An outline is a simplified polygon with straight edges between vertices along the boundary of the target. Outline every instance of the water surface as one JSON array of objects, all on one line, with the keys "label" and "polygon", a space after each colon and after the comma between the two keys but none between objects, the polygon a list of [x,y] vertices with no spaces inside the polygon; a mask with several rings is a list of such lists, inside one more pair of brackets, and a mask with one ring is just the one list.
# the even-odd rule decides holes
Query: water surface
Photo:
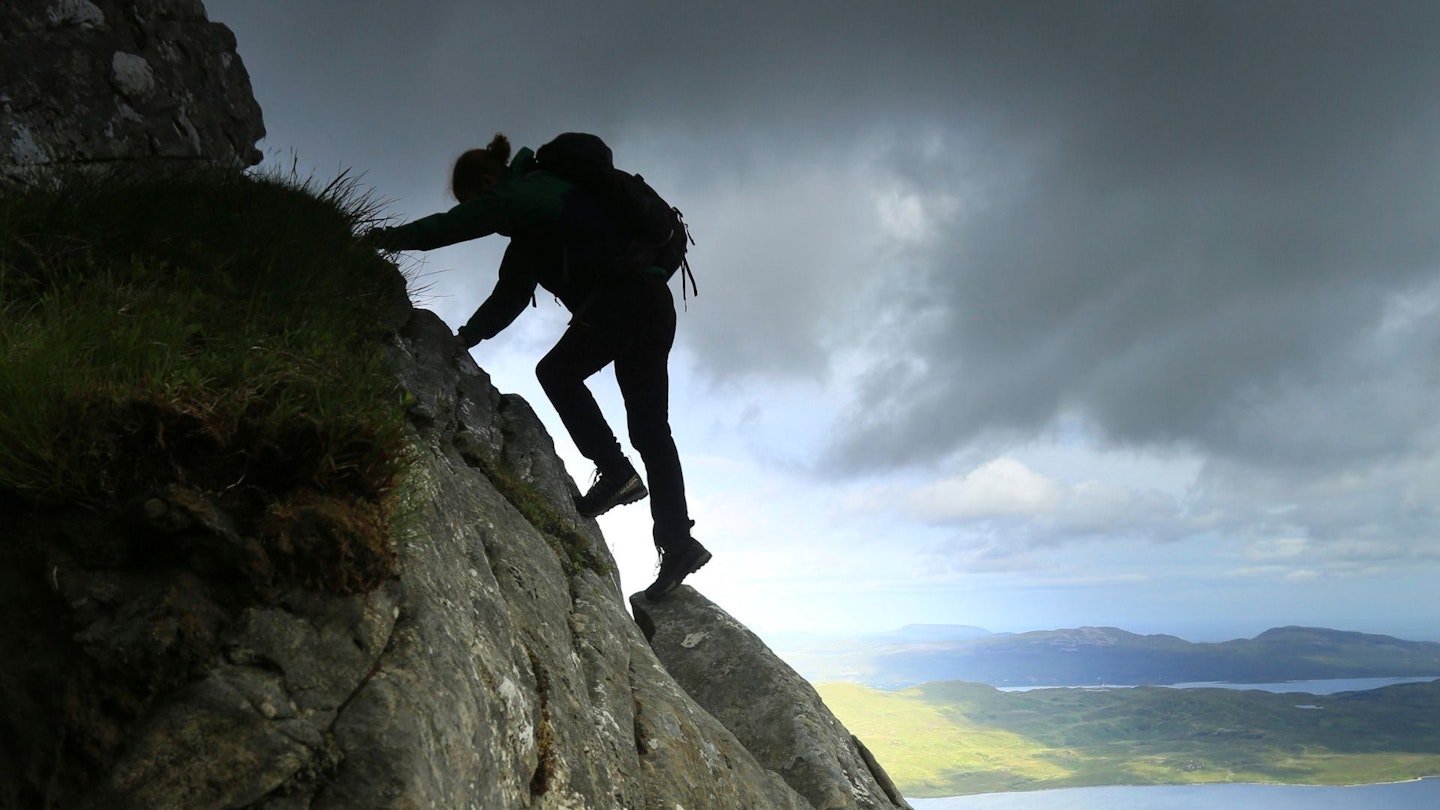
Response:
[{"label": "water surface", "polygon": [[[1351,691],[1366,691],[1400,684],[1432,682],[1440,678],[1431,677],[1381,677],[1338,679],[1304,680],[1270,683],[1202,682],[1190,682],[1164,686],[1168,688],[1220,688],[1236,690],[1256,690],[1277,693],[1305,693],[1317,695],[1327,695]],[[1092,687],[1071,686],[997,687],[1000,691],[1009,692],[1031,691],[1041,689],[1074,688],[1117,689],[1135,688],[1135,685],[1115,684],[1105,684]]]},{"label": "water surface", "polygon": [[1214,785],[1101,787],[993,794],[932,799],[908,799],[916,810],[1435,810],[1440,807],[1440,779],[1427,779],[1413,782],[1348,787],[1220,784]]}]

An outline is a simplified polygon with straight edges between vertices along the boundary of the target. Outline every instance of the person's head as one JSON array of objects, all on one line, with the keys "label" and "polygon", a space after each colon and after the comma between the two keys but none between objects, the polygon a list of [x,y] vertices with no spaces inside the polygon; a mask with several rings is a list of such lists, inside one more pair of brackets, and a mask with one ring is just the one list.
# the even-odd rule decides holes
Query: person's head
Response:
[{"label": "person's head", "polygon": [[487,191],[499,182],[503,176],[510,158],[511,146],[505,135],[497,133],[488,146],[482,149],[470,149],[463,153],[455,162],[452,172],[451,192],[457,201],[464,202]]}]

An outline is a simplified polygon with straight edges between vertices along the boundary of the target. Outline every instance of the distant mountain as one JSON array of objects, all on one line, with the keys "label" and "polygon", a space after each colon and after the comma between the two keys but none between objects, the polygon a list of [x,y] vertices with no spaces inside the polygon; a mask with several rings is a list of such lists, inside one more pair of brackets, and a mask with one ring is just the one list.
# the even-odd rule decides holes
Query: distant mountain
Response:
[{"label": "distant mountain", "polygon": [[911,624],[892,631],[868,636],[864,638],[880,641],[893,641],[897,643],[926,643],[968,640],[993,635],[990,631],[979,627],[964,625],[932,624]]},{"label": "distant mountain", "polygon": [[1315,679],[1402,676],[1440,676],[1440,643],[1407,641],[1385,636],[1319,628],[1285,627],[1268,630],[1253,638],[1214,643],[1192,643],[1171,635],[1139,635],[1115,628],[1094,627],[995,635],[976,628],[920,624],[887,634],[782,647],[778,651],[811,681],[844,680],[887,690],[940,680],[965,680],[1000,686],[1051,686],[1161,684],[1212,681],[1255,683]]}]

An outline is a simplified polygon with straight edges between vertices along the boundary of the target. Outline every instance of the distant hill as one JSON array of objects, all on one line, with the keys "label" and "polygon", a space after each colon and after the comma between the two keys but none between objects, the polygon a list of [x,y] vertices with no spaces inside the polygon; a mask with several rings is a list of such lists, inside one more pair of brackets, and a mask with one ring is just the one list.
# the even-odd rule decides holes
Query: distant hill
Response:
[{"label": "distant hill", "polygon": [[1103,684],[1167,684],[1216,681],[1255,683],[1318,679],[1402,676],[1440,676],[1440,643],[1407,641],[1381,635],[1308,627],[1285,627],[1268,630],[1253,638],[1214,643],[1194,643],[1169,635],[1140,635],[1107,626],[995,635],[977,628],[937,625],[914,625],[894,632],[847,639],[831,639],[778,647],[785,659],[812,681],[843,680],[889,690],[939,680],[964,680],[1000,686],[1077,686]]},{"label": "distant hill", "polygon": [[911,624],[892,631],[864,636],[865,639],[879,642],[886,641],[901,643],[929,643],[967,640],[994,635],[991,631],[978,627],[963,625],[933,624]]},{"label": "distant hill", "polygon": [[914,798],[1087,786],[1247,782],[1298,784],[1357,784],[1406,780],[1440,774],[1440,681],[1321,696],[1221,689],[1054,689],[1002,692],[985,685],[952,681],[893,691],[870,689],[850,683],[819,683],[816,688],[839,719],[862,739],[907,796]]}]

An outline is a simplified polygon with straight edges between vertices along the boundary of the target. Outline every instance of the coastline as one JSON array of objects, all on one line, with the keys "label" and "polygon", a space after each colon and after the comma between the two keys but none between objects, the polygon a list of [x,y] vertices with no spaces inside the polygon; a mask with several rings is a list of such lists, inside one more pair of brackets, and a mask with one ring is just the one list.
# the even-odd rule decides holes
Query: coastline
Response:
[{"label": "coastline", "polygon": [[938,683],[927,692],[889,693],[846,684],[819,686],[826,700],[866,741],[909,796],[930,797],[987,795],[992,792],[1026,793],[1077,788],[1234,785],[1277,787],[1358,787],[1404,784],[1440,778],[1440,752],[1434,752],[1432,723],[1440,706],[1440,682],[1431,677],[1393,676],[1382,679],[1337,679],[1299,684],[1306,692],[1262,689],[1037,689],[1008,693],[968,683]]},{"label": "coastline", "polygon": [[926,801],[940,799],[1019,794],[1032,794],[1076,790],[1116,788],[1168,788],[1213,787],[1232,785],[1241,786],[1301,788],[1360,788],[1417,783],[1433,780],[1440,781],[1440,773],[1432,775],[1387,781],[1328,784],[1278,782],[1272,781],[1229,781],[1133,784],[1129,783],[1118,783],[1053,787],[1020,788],[1008,791],[962,794],[938,797],[918,797],[906,796],[906,800],[915,799]]},{"label": "coastline", "polygon": [[[1178,788],[1203,786],[1243,785],[1254,786],[1308,788],[1358,788],[1416,783],[1431,780],[1440,780],[1440,774],[1396,780],[1337,784],[1292,783],[1267,781],[1239,781],[1231,782],[1225,781],[1158,784],[1122,784],[1088,785],[1058,788],[1040,788],[1033,790],[1007,791],[1011,793],[1032,793],[1063,790],[1099,788],[1142,788],[1161,787]],[[963,794],[967,795],[1000,795],[998,794]]]},{"label": "coastline", "polygon": [[1117,793],[1123,796],[1124,806],[1152,810],[1227,810],[1235,806],[1236,793],[1240,794],[1247,807],[1262,797],[1268,810],[1432,810],[1440,796],[1440,776],[1387,782],[1346,785],[1302,785],[1246,782],[1224,783],[1195,783],[1179,785],[1116,785],[1041,789],[940,797],[905,797],[918,810],[1110,810],[1117,805]]}]

